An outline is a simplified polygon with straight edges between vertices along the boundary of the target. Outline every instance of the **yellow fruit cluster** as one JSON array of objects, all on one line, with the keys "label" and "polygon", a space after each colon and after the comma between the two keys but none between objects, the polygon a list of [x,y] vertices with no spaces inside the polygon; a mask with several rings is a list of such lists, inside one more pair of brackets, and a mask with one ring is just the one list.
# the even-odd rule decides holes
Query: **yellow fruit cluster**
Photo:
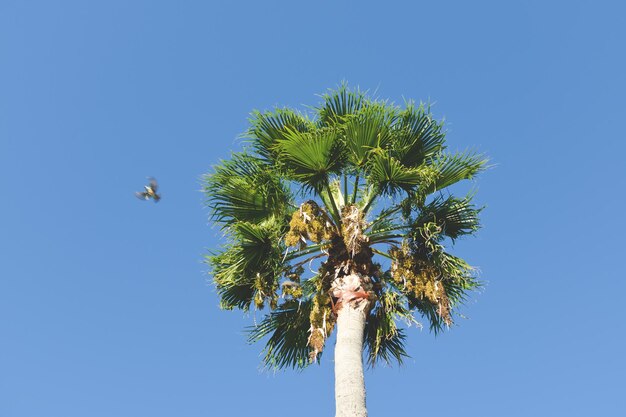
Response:
[{"label": "yellow fruit cluster", "polygon": [[311,329],[308,343],[310,350],[310,359],[313,363],[317,358],[318,354],[321,353],[324,347],[327,336],[332,333],[336,320],[336,318],[330,307],[330,296],[323,293],[318,293],[313,299],[313,307],[310,314]]},{"label": "yellow fruit cluster", "polygon": [[277,284],[271,281],[269,283],[268,280],[263,278],[260,274],[257,274],[254,285],[255,289],[257,290],[254,296],[254,302],[256,307],[260,310],[264,308],[265,304],[266,298],[269,298],[270,307],[272,310],[277,308],[278,304],[278,298],[276,292]]},{"label": "yellow fruit cluster", "polygon": [[306,240],[316,243],[329,239],[333,236],[334,230],[324,211],[313,201],[307,201],[300,206],[300,208],[293,213],[290,223],[290,229],[285,238],[285,244],[288,246],[306,246]]},{"label": "yellow fruit cluster", "polygon": [[443,320],[446,324],[450,325],[452,321],[450,313],[450,302],[447,295],[442,281],[443,277],[436,267],[424,260],[418,259],[413,256],[407,246],[403,245],[401,248],[393,249],[390,254],[394,259],[391,269],[391,274],[395,284],[416,298],[422,300],[426,299],[431,303],[437,306],[437,313]]}]

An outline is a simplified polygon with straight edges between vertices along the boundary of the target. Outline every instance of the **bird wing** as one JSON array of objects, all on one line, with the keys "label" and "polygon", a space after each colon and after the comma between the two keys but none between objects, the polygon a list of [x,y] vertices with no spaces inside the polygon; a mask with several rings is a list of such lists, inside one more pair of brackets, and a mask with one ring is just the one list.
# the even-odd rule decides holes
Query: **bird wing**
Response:
[{"label": "bird wing", "polygon": [[158,188],[158,184],[155,178],[151,177],[148,177],[148,178],[150,181],[150,187],[155,194]]}]

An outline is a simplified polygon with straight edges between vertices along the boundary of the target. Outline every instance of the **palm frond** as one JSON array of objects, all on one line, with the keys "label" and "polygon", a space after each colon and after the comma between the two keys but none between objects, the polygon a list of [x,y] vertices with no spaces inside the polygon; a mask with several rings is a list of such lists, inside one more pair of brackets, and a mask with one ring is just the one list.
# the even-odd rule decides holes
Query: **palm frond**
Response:
[{"label": "palm frond", "polygon": [[221,299],[222,308],[231,309],[235,307],[248,310],[253,300],[259,309],[268,301],[272,304],[276,302],[279,279],[284,270],[283,259],[284,246],[276,243],[280,241],[281,229],[277,222],[272,220],[257,224],[240,222],[233,225],[231,229],[233,241],[223,247],[221,252],[208,256],[207,262],[211,268],[211,273]]},{"label": "palm frond", "polygon": [[240,251],[238,247],[232,244],[224,246],[221,252],[207,257],[206,261],[212,270],[210,271],[220,299],[220,307],[227,310],[231,310],[237,308],[248,311],[253,300],[255,291],[254,286],[254,275],[245,273],[244,263],[239,255]]},{"label": "palm frond", "polygon": [[304,133],[293,130],[287,131],[284,138],[277,141],[276,148],[289,176],[293,179],[302,183],[318,192],[328,183],[328,176],[332,173],[339,173],[343,164],[343,149],[336,130],[330,129],[322,129],[312,132]]},{"label": "palm frond", "polygon": [[414,228],[419,228],[430,222],[437,224],[441,229],[441,235],[455,239],[463,235],[471,234],[480,228],[479,218],[480,208],[477,208],[472,204],[470,195],[461,199],[451,196],[447,198],[440,196],[421,208],[419,214],[411,226]]},{"label": "palm frond", "polygon": [[357,89],[352,91],[345,82],[339,88],[322,96],[324,103],[317,111],[319,116],[320,125],[323,127],[332,126],[343,123],[346,116],[358,112],[362,107],[366,99],[364,94]]},{"label": "palm frond", "polygon": [[416,107],[414,103],[409,102],[406,108],[399,114],[397,123],[394,126],[394,139],[391,145],[392,154],[404,165],[410,167],[416,167],[421,165],[426,159],[434,156],[445,148],[445,133],[443,129],[443,122],[438,122],[433,119],[430,109],[421,104]]},{"label": "palm frond", "polygon": [[429,330],[436,335],[448,328],[448,326],[444,319],[438,312],[439,307],[434,303],[425,298],[418,298],[412,295],[407,295],[407,299],[409,300],[409,307],[417,311],[429,324]]},{"label": "palm frond", "polygon": [[248,311],[254,297],[255,290],[253,282],[245,284],[240,284],[230,281],[224,281],[223,283],[217,285],[217,289],[220,300],[220,308],[226,310],[230,310],[237,308],[244,311]]},{"label": "palm frond", "polygon": [[266,315],[262,322],[255,326],[249,328],[249,342],[257,342],[270,335],[265,347],[263,360],[267,367],[276,369],[289,368],[304,368],[310,364],[308,343],[310,323],[309,317],[313,302],[309,299],[301,302],[290,300],[278,306],[278,308]]},{"label": "palm frond", "polygon": [[291,202],[292,197],[287,187],[283,184],[279,175],[269,166],[260,159],[245,153],[234,153],[231,160],[224,161],[214,169],[214,172],[204,177],[204,191],[207,198],[207,204],[211,210],[213,219],[217,222],[227,226],[237,221],[259,222],[267,219],[272,216],[277,216],[284,212]]},{"label": "palm frond", "polygon": [[281,254],[277,249],[275,240],[279,235],[276,230],[272,230],[271,226],[261,225],[245,222],[240,222],[232,226],[238,239],[238,246],[241,250],[242,257],[247,267],[251,267],[257,269],[269,261],[268,256]]},{"label": "palm frond", "polygon": [[[470,291],[476,290],[480,285],[476,278],[476,271],[462,259],[451,255],[445,252],[442,246],[437,243],[437,236],[432,235],[424,240],[411,243],[405,241],[401,248],[392,249],[389,254],[393,258],[392,267],[385,275],[387,283],[405,296],[408,301],[408,308],[416,311],[428,321],[431,331],[437,333],[453,324],[458,307],[466,300]],[[431,222],[428,227],[434,226]]]},{"label": "palm frond", "polygon": [[484,169],[488,160],[483,155],[472,153],[460,153],[443,155],[433,160],[431,165],[438,173],[437,179],[426,189],[428,194],[444,188],[463,180],[473,178]]},{"label": "palm frond", "polygon": [[367,182],[382,194],[393,196],[402,190],[408,192],[414,191],[419,187],[427,186],[433,182],[435,178],[435,173],[429,166],[421,166],[417,168],[410,168],[403,165],[386,151],[381,149],[377,149],[370,154],[369,160],[367,168],[368,172]]},{"label": "palm frond", "polygon": [[305,132],[314,130],[315,126],[307,117],[291,109],[285,108],[279,108],[272,111],[264,112],[254,111],[249,120],[250,126],[244,137],[252,138],[252,146],[262,157],[275,163],[278,161],[275,146],[278,140],[285,139],[290,131]]},{"label": "palm frond", "polygon": [[397,206],[393,206],[382,210],[368,226],[367,230],[369,234],[374,234],[382,232],[389,230],[393,230],[394,227],[398,226],[396,215],[400,211]]},{"label": "palm frond", "polygon": [[471,291],[476,291],[482,287],[482,283],[477,278],[477,270],[462,259],[446,252],[442,252],[436,261],[443,272],[447,279],[442,281],[449,299],[453,307],[463,304],[467,299]]},{"label": "palm frond", "polygon": [[398,293],[389,291],[381,292],[375,306],[371,311],[368,317],[365,329],[364,346],[367,353],[367,358],[368,364],[372,367],[381,360],[390,365],[394,360],[401,364],[404,358],[408,356],[405,350],[404,343],[406,336],[404,330],[397,327],[397,318],[404,318],[413,321],[410,311],[404,306],[406,299]]},{"label": "palm frond", "polygon": [[363,167],[366,162],[371,151],[378,149],[385,149],[393,138],[391,130],[391,127],[396,117],[396,108],[381,102],[369,102],[358,112],[347,117],[344,126],[344,132],[348,157],[349,161],[356,167]]}]

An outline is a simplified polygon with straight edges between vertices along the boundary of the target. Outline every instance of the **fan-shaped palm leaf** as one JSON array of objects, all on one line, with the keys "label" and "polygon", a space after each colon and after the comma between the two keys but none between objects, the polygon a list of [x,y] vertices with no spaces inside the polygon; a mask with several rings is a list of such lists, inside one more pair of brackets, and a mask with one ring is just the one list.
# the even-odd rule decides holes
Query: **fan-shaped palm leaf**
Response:
[{"label": "fan-shaped palm leaf", "polygon": [[249,342],[257,342],[270,335],[263,353],[266,366],[277,369],[289,367],[296,368],[305,368],[309,363],[309,348],[308,344],[310,324],[309,318],[312,306],[312,301],[308,299],[299,302],[295,300],[286,301],[269,314],[256,326],[249,328]]},{"label": "fan-shaped palm leaf", "polygon": [[348,157],[349,161],[356,167],[363,167],[368,159],[368,155],[374,150],[387,148],[393,136],[392,135],[391,127],[396,117],[396,109],[384,103],[368,103],[358,112],[345,117],[344,132]]},{"label": "fan-shaped palm leaf", "polygon": [[386,151],[381,149],[377,149],[371,152],[367,168],[368,170],[367,182],[372,186],[381,194],[393,196],[399,191],[403,190],[407,192],[415,191],[419,187],[424,187],[428,186],[435,181],[436,172],[431,167],[424,165],[417,168],[410,168],[404,165]]},{"label": "fan-shaped palm leaf", "polygon": [[364,343],[367,354],[367,361],[371,367],[381,360],[389,364],[395,359],[398,363],[402,363],[404,357],[408,356],[404,347],[404,343],[406,336],[404,330],[397,327],[397,319],[403,319],[413,321],[411,312],[405,308],[406,299],[398,293],[389,291],[381,292],[375,306],[368,316],[365,331]]},{"label": "fan-shaped palm leaf", "polygon": [[423,227],[426,223],[436,223],[441,229],[441,235],[455,239],[461,236],[474,233],[480,226],[478,216],[481,210],[476,208],[471,201],[471,195],[461,199],[451,196],[447,198],[440,196],[428,204],[421,208],[420,213],[410,227],[417,228]]},{"label": "fan-shaped palm leaf", "polygon": [[259,222],[273,216],[284,214],[291,203],[292,197],[288,189],[281,181],[280,177],[273,171],[272,167],[260,159],[244,153],[235,153],[231,160],[225,161],[220,166],[216,167],[215,172],[204,177],[204,190],[208,200],[208,204],[212,211],[214,220],[226,226],[238,221]]},{"label": "fan-shaped palm leaf", "polygon": [[357,90],[350,90],[345,82],[338,89],[323,95],[322,97],[324,101],[323,105],[316,110],[319,116],[319,126],[324,127],[333,126],[345,122],[345,116],[354,114],[360,110],[364,104],[366,100],[365,94]]},{"label": "fan-shaped palm leaf", "polygon": [[454,184],[462,180],[473,178],[486,167],[487,160],[484,156],[473,153],[457,153],[455,154],[450,154],[439,157],[432,162],[432,166],[438,173],[437,179],[428,187],[427,192],[430,193],[437,191]]},{"label": "fan-shaped palm leaf", "polygon": [[274,111],[264,112],[254,111],[249,121],[251,126],[244,136],[252,139],[253,148],[264,158],[269,160],[275,163],[280,161],[276,154],[276,145],[277,141],[285,138],[290,131],[302,132],[308,132],[314,130],[315,127],[311,121],[301,114],[291,109],[283,108],[285,109],[275,109]]},{"label": "fan-shaped palm leaf", "polygon": [[430,109],[421,104],[416,107],[414,103],[408,103],[407,108],[399,113],[397,122],[393,127],[394,139],[391,145],[391,149],[392,155],[398,159],[403,165],[410,167],[418,167],[428,159],[434,156],[444,148],[445,133],[443,129],[443,122],[438,122],[433,119]]},{"label": "fan-shaped palm leaf", "polygon": [[231,307],[235,306],[247,309],[253,299],[259,308],[266,302],[275,303],[277,299],[277,292],[279,279],[284,270],[283,257],[284,246],[278,244],[282,235],[282,226],[274,219],[257,224],[238,222],[232,226],[233,242],[225,246],[219,254],[211,256],[208,260],[211,267],[211,271],[219,293],[226,297],[226,306]]},{"label": "fan-shaped palm leaf", "polygon": [[309,133],[303,133],[292,130],[286,132],[284,138],[277,140],[276,148],[287,172],[291,178],[319,192],[328,184],[329,173],[339,173],[343,165],[343,149],[337,131],[330,129],[324,129]]}]

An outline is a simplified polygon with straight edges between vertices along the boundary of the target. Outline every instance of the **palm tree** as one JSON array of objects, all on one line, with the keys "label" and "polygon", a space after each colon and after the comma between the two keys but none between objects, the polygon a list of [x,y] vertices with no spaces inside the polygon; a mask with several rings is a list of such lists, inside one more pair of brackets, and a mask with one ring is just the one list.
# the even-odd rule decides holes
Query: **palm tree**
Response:
[{"label": "palm tree", "polygon": [[404,360],[405,328],[422,316],[435,333],[453,324],[459,304],[479,285],[474,269],[462,259],[447,252],[443,244],[474,232],[479,228],[478,209],[472,202],[472,194],[455,198],[448,187],[473,177],[485,167],[485,157],[470,152],[446,153],[444,124],[433,119],[429,107],[408,102],[403,108],[368,96],[344,85],[324,95],[322,104],[307,115],[288,108],[252,113],[245,151],[232,154],[232,159],[220,162],[205,178],[204,188],[213,218],[222,228],[229,242],[207,258],[223,309],[257,309],[266,313],[263,321],[249,329],[249,341],[266,340],[264,363],[272,368],[302,368],[320,360],[326,341],[336,327],[335,366],[336,417],[367,415],[363,371],[364,353],[367,364]]}]

